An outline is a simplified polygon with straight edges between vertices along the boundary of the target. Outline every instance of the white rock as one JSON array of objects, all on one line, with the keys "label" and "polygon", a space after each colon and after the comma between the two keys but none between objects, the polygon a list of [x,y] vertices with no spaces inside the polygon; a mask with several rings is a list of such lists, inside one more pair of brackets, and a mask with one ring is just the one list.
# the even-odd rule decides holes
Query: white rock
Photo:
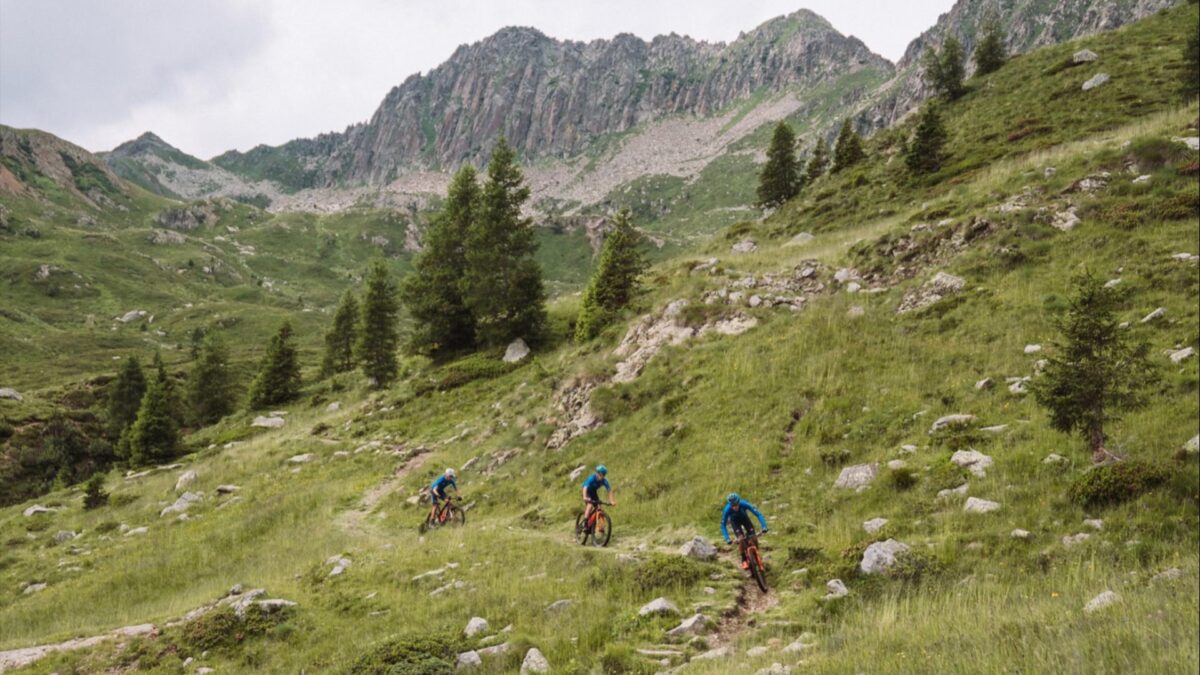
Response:
[{"label": "white rock", "polygon": [[1119,602],[1121,600],[1121,596],[1115,592],[1110,590],[1106,590],[1095,597],[1084,606],[1084,611],[1088,613],[1092,613],[1100,610]]},{"label": "white rock", "polygon": [[805,232],[800,232],[783,245],[786,247],[798,246],[806,244],[812,241],[815,237],[811,233]]},{"label": "white rock", "polygon": [[715,560],[717,556],[717,549],[703,537],[697,536],[690,541],[686,543],[680,548],[679,554],[696,560],[705,561]]},{"label": "white rock", "polygon": [[1173,363],[1178,364],[1191,357],[1195,354],[1194,348],[1189,346],[1183,349],[1175,351],[1169,354],[1169,358]]},{"label": "white rock", "polygon": [[968,469],[973,474],[978,477],[985,477],[987,469],[993,465],[993,459],[989,456],[972,449],[973,450],[960,450],[955,452],[951,458],[951,462],[958,466]]},{"label": "white rock", "polygon": [[1153,176],[1146,174],[1148,175],[1141,175],[1133,179],[1132,182],[1134,184],[1142,184],[1150,182]]},{"label": "white rock", "polygon": [[543,654],[535,646],[527,652],[520,668],[520,675],[538,674],[551,673],[551,668],[549,662]]},{"label": "white rock", "polygon": [[969,489],[969,483],[965,483],[956,488],[940,490],[937,494],[938,499],[947,499],[966,495]]},{"label": "white rock", "polygon": [[937,419],[931,426],[930,434],[947,428],[967,426],[974,423],[976,419],[975,415],[967,414],[954,414],[947,415]]},{"label": "white rock", "polygon": [[75,532],[67,530],[57,531],[53,538],[56,543],[61,544],[74,539],[78,536]]},{"label": "white rock", "polygon": [[563,611],[570,607],[573,603],[573,601],[569,599],[559,599],[546,606],[544,610],[547,613],[558,613]]},{"label": "white rock", "polygon": [[587,465],[580,465],[571,471],[569,475],[569,480],[573,482],[578,480],[584,473],[587,469]]},{"label": "white rock", "polygon": [[1024,395],[1028,392],[1028,388],[1031,378],[1027,377],[1015,378],[1009,385],[1008,389],[1011,394],[1018,395]]},{"label": "white rock", "polygon": [[670,600],[664,597],[660,597],[653,600],[640,608],[638,616],[665,615],[679,615],[680,611]]},{"label": "white rock", "polygon": [[200,502],[203,498],[202,493],[185,492],[172,504],[166,507],[160,511],[160,518],[175,513],[182,513],[186,511],[195,503]]},{"label": "white rock", "polygon": [[57,512],[57,509],[46,507],[39,504],[35,504],[27,508],[22,512],[25,517],[31,517],[38,514],[48,514]]},{"label": "white rock", "polygon": [[521,361],[528,357],[531,351],[526,342],[521,338],[517,338],[508,345],[502,360],[507,363],[516,363]]},{"label": "white rock", "polygon": [[1157,320],[1165,316],[1166,311],[1164,307],[1159,307],[1150,313],[1141,320],[1142,324]]},{"label": "white rock", "polygon": [[482,659],[480,655],[477,651],[471,650],[457,655],[456,666],[456,670],[463,670],[478,667],[482,665]]},{"label": "white rock", "polygon": [[1031,537],[1031,533],[1028,531],[1023,529],[1017,528],[1010,533],[1010,537],[1014,539],[1027,540]]},{"label": "white rock", "polygon": [[698,613],[684,620],[677,627],[667,631],[667,635],[673,636],[694,635],[701,635],[707,632],[710,621],[705,615]]},{"label": "white rock", "polygon": [[918,449],[916,445],[910,444],[907,444],[900,446],[900,453],[907,455],[915,454]]},{"label": "white rock", "polygon": [[1110,80],[1110,76],[1105,73],[1099,73],[1094,76],[1083,83],[1082,88],[1083,91],[1089,91],[1106,83]]},{"label": "white rock", "polygon": [[295,464],[301,464],[310,462],[316,459],[316,455],[312,453],[303,453],[305,454],[296,455],[289,458],[287,462]]},{"label": "white rock", "polygon": [[699,661],[716,660],[726,658],[732,655],[732,651],[730,647],[726,646],[715,648],[694,656],[692,660],[701,660]]},{"label": "white rock", "polygon": [[1098,531],[1103,530],[1104,526],[1104,521],[1101,519],[1085,519],[1083,522],[1084,525]]},{"label": "white rock", "polygon": [[128,323],[143,317],[146,316],[147,312],[143,310],[132,310],[117,318],[115,320],[122,323]]},{"label": "white rock", "polygon": [[47,587],[47,583],[32,583],[25,586],[23,590],[23,594],[30,594],[42,591]]},{"label": "white rock", "polygon": [[843,468],[834,486],[838,488],[849,489],[853,489],[859,491],[865,490],[875,479],[878,473],[878,464],[866,464],[854,465]]},{"label": "white rock", "polygon": [[[478,650],[479,655],[486,658],[489,657],[507,654],[512,648],[510,643],[506,642],[497,645]],[[502,631],[503,632],[511,632],[509,631]]]},{"label": "white rock", "polygon": [[148,528],[146,527],[131,528],[124,532],[124,536],[128,537],[131,536],[135,536],[144,534],[148,532]]},{"label": "white rock", "polygon": [[1043,464],[1051,465],[1064,464],[1069,464],[1070,462],[1067,458],[1055,453],[1051,453],[1042,460]]},{"label": "white rock", "polygon": [[1183,447],[1184,451],[1190,454],[1195,454],[1200,452],[1200,434],[1192,437]]},{"label": "white rock", "polygon": [[757,250],[757,245],[755,241],[748,239],[737,242],[731,248],[731,250],[736,253],[749,253]]},{"label": "white rock", "polygon": [[1077,545],[1087,541],[1087,540],[1091,538],[1091,534],[1087,533],[1077,533],[1079,534],[1063,536],[1062,541],[1063,545],[1069,547]]},{"label": "white rock", "polygon": [[805,641],[804,636],[784,647],[781,651],[790,654],[801,653],[816,646],[812,641]]},{"label": "white rock", "polygon": [[990,433],[1001,433],[1006,430],[1007,430],[1008,426],[1007,424],[999,424],[1001,425],[996,425],[984,427],[980,428],[980,431]]},{"label": "white rock", "polygon": [[903,469],[907,467],[907,463],[901,459],[894,459],[887,462],[887,467],[892,471]]},{"label": "white rock", "polygon": [[851,281],[845,285],[845,289],[847,293],[858,293],[862,287],[859,283],[855,281]]},{"label": "white rock", "polygon": [[479,617],[472,617],[468,622],[464,630],[465,637],[470,638],[485,632],[489,629],[489,623],[486,619]]},{"label": "white rock", "polygon": [[1192,150],[1200,150],[1200,137],[1177,137],[1172,139],[1175,142],[1182,143],[1188,146]]},{"label": "white rock", "polygon": [[1039,344],[1029,344],[1024,347],[1024,353],[1027,355],[1038,353],[1042,351],[1043,347]]},{"label": "white rock", "polygon": [[1072,64],[1080,64],[1092,62],[1098,59],[1099,57],[1096,53],[1088,49],[1084,49],[1074,53],[1072,59]]},{"label": "white rock", "polygon": [[256,416],[251,425],[252,427],[269,428],[279,428],[285,425],[285,420],[283,417],[275,416]]},{"label": "white rock", "polygon": [[975,382],[975,389],[983,391],[992,389],[995,385],[995,382],[991,376]]},{"label": "white rock", "polygon": [[16,390],[12,388],[0,388],[0,399],[6,399],[19,401],[23,401],[23,396]]},{"label": "white rock", "polygon": [[974,497],[968,497],[964,506],[964,511],[968,513],[990,513],[1001,509],[1001,504],[997,502],[982,499]]},{"label": "white rock", "polygon": [[336,401],[328,404],[326,408],[326,412],[335,412],[340,411],[341,403]]},{"label": "white rock", "polygon": [[867,574],[879,574],[885,572],[897,563],[897,556],[910,550],[909,546],[893,539],[889,539],[883,542],[876,542],[872,544],[865,550],[859,566],[861,571]]},{"label": "white rock", "polygon": [[1118,286],[1122,283],[1122,278],[1114,278],[1105,282],[1104,287],[1107,288],[1114,288]]},{"label": "white rock", "polygon": [[180,475],[175,485],[175,492],[180,492],[184,490],[195,482],[197,478],[197,473],[193,470],[188,470]]},{"label": "white rock", "polygon": [[862,526],[865,532],[869,534],[873,534],[879,531],[889,523],[888,519],[880,517],[877,517],[864,522]]},{"label": "white rock", "polygon": [[1173,581],[1183,578],[1184,574],[1183,570],[1177,567],[1162,571],[1151,578],[1151,581],[1157,583]]},{"label": "white rock", "polygon": [[757,658],[765,655],[770,652],[769,648],[763,645],[758,645],[747,650],[745,655],[749,658]]},{"label": "white rock", "polygon": [[835,599],[847,596],[849,594],[849,590],[840,579],[831,579],[826,584],[827,592],[824,599]]},{"label": "white rock", "polygon": [[847,311],[847,317],[852,318],[859,318],[865,315],[865,310],[862,306],[857,305],[850,307]]},{"label": "white rock", "polygon": [[844,284],[848,282],[859,278],[859,275],[858,271],[852,268],[839,268],[834,275],[834,280],[840,284]]}]

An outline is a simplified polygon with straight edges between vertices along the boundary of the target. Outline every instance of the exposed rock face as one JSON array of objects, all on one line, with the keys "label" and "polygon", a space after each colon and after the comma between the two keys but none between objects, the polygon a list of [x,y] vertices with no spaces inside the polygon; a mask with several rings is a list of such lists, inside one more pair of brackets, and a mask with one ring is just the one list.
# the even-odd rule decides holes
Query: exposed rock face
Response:
[{"label": "exposed rock face", "polygon": [[[30,178],[42,177],[51,181],[59,187],[81,198],[93,206],[113,206],[125,196],[125,188],[119,179],[102,160],[80,147],[42,131],[34,130],[20,130],[0,124],[0,170],[0,194],[8,193],[25,195],[38,193],[39,188]],[[20,178],[14,171],[24,175]]]},{"label": "exposed rock face", "polygon": [[884,573],[896,564],[898,555],[906,553],[910,550],[909,546],[892,538],[885,541],[873,543],[865,550],[860,565],[861,571],[868,575]]}]

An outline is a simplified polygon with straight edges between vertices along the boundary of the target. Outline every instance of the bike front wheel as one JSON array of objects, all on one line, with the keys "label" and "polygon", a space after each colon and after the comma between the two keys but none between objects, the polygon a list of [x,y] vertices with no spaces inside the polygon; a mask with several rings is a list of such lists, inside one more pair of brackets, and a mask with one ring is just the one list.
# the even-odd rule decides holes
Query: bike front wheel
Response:
[{"label": "bike front wheel", "polygon": [[770,592],[765,577],[765,568],[759,555],[757,549],[753,548],[748,553],[748,560],[751,574],[759,588],[764,593]]},{"label": "bike front wheel", "polygon": [[597,547],[607,547],[612,533],[612,521],[606,513],[601,512],[597,515],[592,534],[592,544]]},{"label": "bike front wheel", "polygon": [[449,506],[449,511],[446,523],[448,525],[461,527],[465,525],[465,511],[457,506]]}]

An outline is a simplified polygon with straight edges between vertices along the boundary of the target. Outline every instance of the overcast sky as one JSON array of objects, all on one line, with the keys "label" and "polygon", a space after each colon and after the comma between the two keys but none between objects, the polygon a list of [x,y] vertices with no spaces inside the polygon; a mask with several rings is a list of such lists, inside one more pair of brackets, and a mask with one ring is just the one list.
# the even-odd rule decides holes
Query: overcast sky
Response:
[{"label": "overcast sky", "polygon": [[531,25],[554,37],[588,41],[628,31],[646,39],[671,31],[704,40],[725,42],[773,17],[807,7],[828,19],[840,32],[859,37],[873,50],[895,62],[909,42],[952,6],[951,0],[432,0],[0,0],[0,123],[44,129],[92,150],[107,150],[150,129],[187,152],[206,159],[232,148],[242,149],[345,128],[349,124],[368,119],[386,92],[414,72],[426,72],[446,59],[459,44],[477,41],[507,25]]}]

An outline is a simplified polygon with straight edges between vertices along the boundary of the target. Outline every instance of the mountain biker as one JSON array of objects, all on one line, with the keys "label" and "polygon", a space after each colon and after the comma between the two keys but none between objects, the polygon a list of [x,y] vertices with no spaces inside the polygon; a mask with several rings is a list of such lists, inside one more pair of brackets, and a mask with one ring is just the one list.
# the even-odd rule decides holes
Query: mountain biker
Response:
[{"label": "mountain biker", "polygon": [[586,527],[596,504],[600,503],[598,491],[602,486],[606,491],[610,504],[615,505],[615,501],[612,497],[613,490],[606,477],[607,469],[605,465],[601,464],[596,467],[595,472],[586,479],[583,484],[583,498],[586,505],[584,515],[581,524]]},{"label": "mountain biker", "polygon": [[439,501],[449,499],[446,493],[446,487],[452,487],[457,495],[458,491],[456,480],[456,471],[452,468],[447,468],[443,474],[433,481],[431,485],[431,519],[436,518]]},{"label": "mountain biker", "polygon": [[[761,525],[762,533],[768,533],[768,527],[764,517],[752,504],[744,500],[736,493],[729,493],[724,509],[721,524],[721,532],[726,544],[731,544],[731,539],[727,527],[731,522],[735,534],[745,533],[746,539],[754,538],[755,534],[754,526],[750,518],[751,513],[755,515]],[[740,547],[741,565],[743,569],[748,569],[749,565],[746,556],[744,540]]]}]

